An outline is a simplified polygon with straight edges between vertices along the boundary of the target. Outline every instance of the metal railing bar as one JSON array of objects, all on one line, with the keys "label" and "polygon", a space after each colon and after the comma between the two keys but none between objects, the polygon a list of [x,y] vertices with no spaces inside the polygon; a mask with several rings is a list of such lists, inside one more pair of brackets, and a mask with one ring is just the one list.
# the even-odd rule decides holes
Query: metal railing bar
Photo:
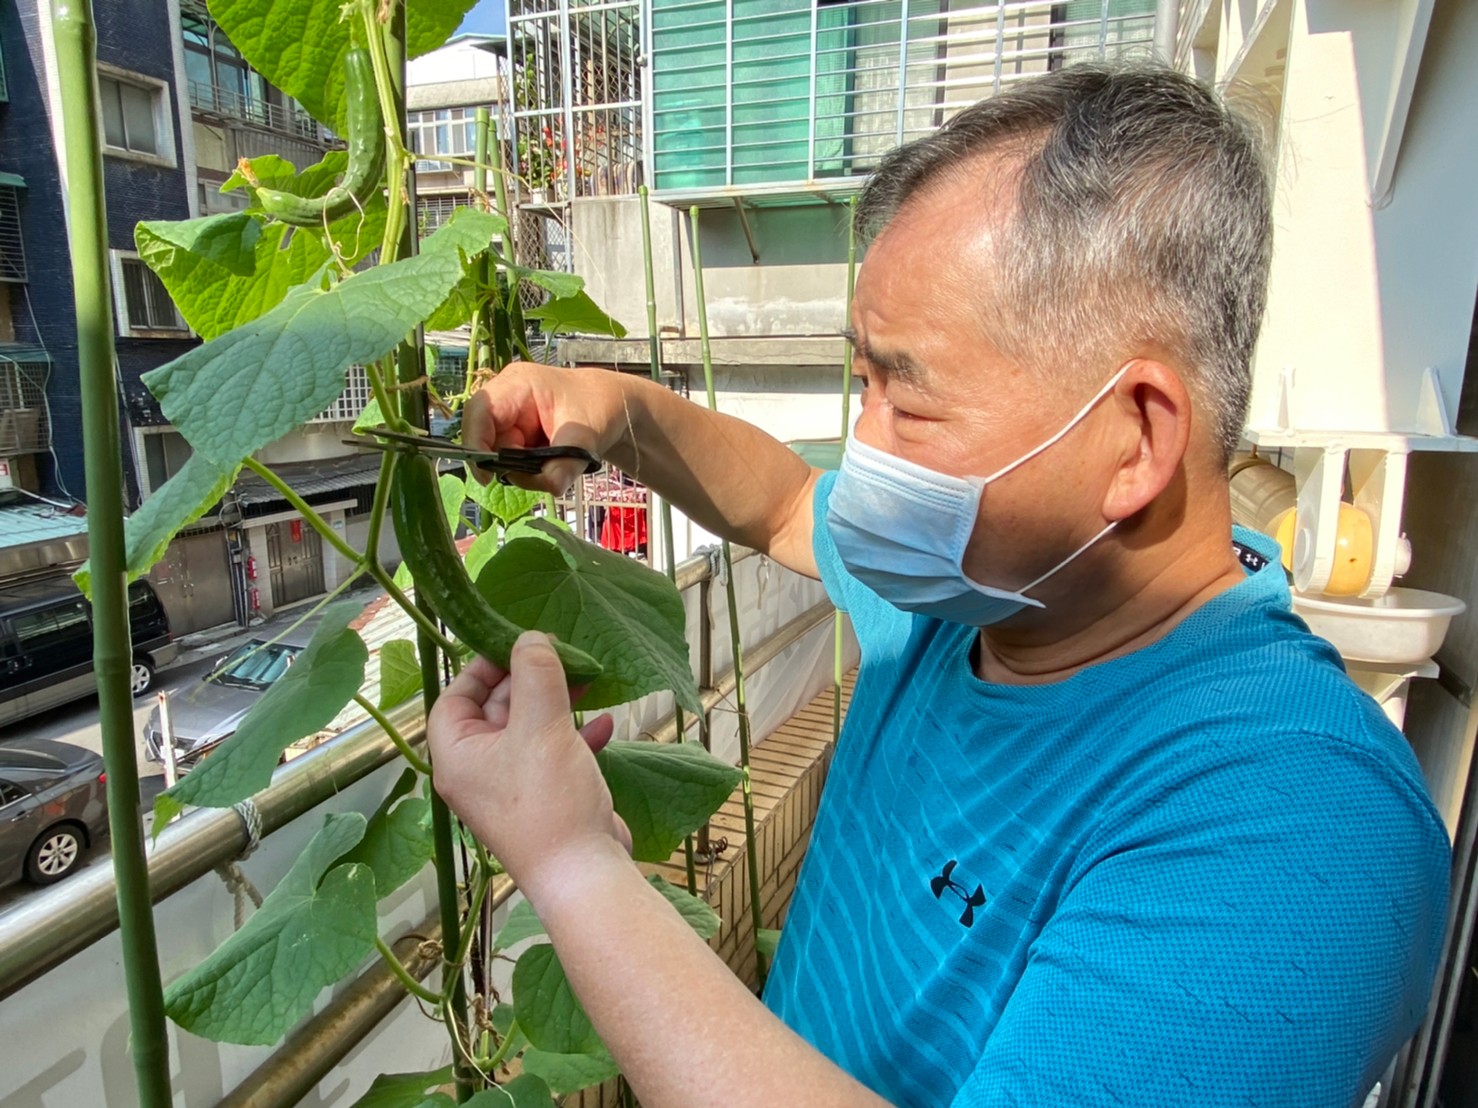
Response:
[{"label": "metal railing bar", "polygon": [[[407,993],[387,966],[378,959],[324,1007],[291,1033],[269,1057],[217,1103],[217,1108],[265,1108],[298,1104],[323,1079],[330,1075],[351,1050],[406,999]],[[424,941],[440,941],[439,912],[433,912],[390,947],[412,977],[421,981],[440,964],[440,957],[422,947]],[[503,878],[502,900],[510,896],[512,883]]]},{"label": "metal railing bar", "polygon": [[[112,863],[90,866],[67,882],[43,891],[0,917],[0,1000],[118,928]],[[395,746],[374,721],[367,721],[275,771],[271,786],[253,798],[261,817],[264,837],[399,756]],[[248,839],[240,816],[232,809],[195,808],[162,832],[148,853],[151,898],[155,904],[240,854]],[[409,702],[387,715],[413,745],[424,743],[419,704]]]}]

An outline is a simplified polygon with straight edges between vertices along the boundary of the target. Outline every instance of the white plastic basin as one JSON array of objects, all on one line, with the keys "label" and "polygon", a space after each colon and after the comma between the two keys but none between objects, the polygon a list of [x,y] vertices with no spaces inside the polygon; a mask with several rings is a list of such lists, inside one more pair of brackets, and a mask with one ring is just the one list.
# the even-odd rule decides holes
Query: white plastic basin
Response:
[{"label": "white plastic basin", "polygon": [[1467,608],[1463,600],[1440,593],[1393,586],[1383,597],[1369,599],[1302,596],[1296,593],[1292,597],[1293,608],[1313,632],[1329,640],[1348,661],[1413,664],[1430,659],[1441,646],[1452,619]]}]

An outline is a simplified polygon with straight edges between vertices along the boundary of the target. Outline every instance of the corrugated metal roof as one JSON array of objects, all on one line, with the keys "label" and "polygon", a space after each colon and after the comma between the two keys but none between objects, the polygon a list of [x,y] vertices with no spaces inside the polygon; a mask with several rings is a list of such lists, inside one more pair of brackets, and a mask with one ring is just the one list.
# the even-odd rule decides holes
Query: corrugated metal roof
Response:
[{"label": "corrugated metal roof", "polygon": [[[297,493],[311,504],[322,499],[324,495],[374,485],[380,465],[379,453],[357,453],[319,461],[274,465],[273,470]],[[263,480],[252,473],[244,472],[238,479],[235,487],[237,499],[249,516],[254,514],[250,509],[272,504],[285,504],[280,494]]]},{"label": "corrugated metal roof", "polygon": [[12,547],[61,539],[85,533],[87,529],[86,514],[72,514],[65,510],[47,504],[23,502],[15,505],[0,507],[0,547]]}]

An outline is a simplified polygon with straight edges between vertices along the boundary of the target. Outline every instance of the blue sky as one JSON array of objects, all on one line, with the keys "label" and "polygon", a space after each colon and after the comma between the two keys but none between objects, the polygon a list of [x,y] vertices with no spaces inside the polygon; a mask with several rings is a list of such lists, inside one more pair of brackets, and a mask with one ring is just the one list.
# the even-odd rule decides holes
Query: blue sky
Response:
[{"label": "blue sky", "polygon": [[476,4],[468,13],[458,30],[459,34],[469,32],[500,35],[505,33],[505,11],[504,0],[477,0]]}]

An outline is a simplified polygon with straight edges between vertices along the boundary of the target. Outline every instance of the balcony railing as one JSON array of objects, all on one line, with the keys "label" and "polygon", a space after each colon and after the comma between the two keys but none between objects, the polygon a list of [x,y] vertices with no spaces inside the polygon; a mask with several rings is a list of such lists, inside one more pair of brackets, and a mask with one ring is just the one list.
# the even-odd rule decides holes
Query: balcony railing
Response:
[{"label": "balcony railing", "polygon": [[813,0],[648,0],[652,99],[647,154],[655,191],[668,200],[808,190],[848,191],[890,150],[936,129],[956,112],[1018,80],[1085,59],[1147,52],[1154,28],[1155,0],[860,0],[844,4],[821,4]]},{"label": "balcony railing", "polygon": [[189,84],[190,101],[194,109],[215,115],[240,120],[316,143],[323,139],[319,124],[299,108],[290,108],[253,98],[249,98],[234,90],[192,80]]}]

